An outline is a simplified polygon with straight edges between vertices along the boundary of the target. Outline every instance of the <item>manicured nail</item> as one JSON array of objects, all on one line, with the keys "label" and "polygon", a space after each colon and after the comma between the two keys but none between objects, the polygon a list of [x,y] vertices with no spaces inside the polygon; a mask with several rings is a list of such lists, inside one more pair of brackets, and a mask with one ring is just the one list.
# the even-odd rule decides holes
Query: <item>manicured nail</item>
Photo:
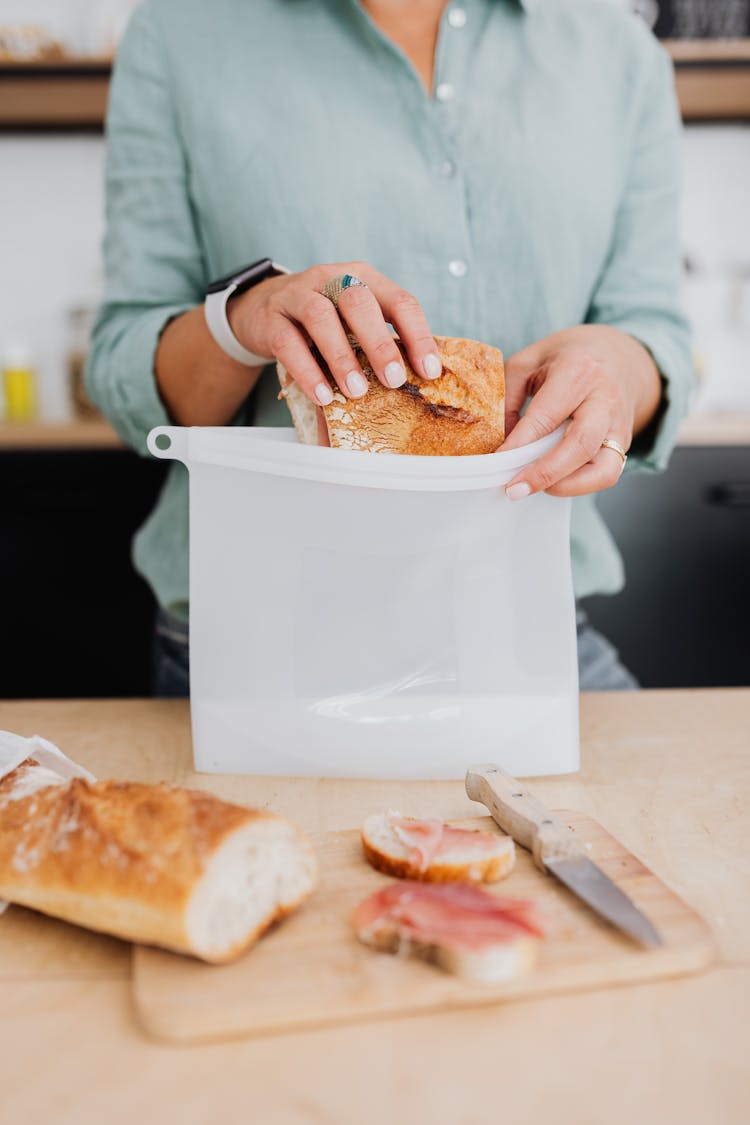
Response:
[{"label": "manicured nail", "polygon": [[333,393],[328,384],[321,382],[315,387],[315,396],[320,405],[327,406],[333,402]]},{"label": "manicured nail", "polygon": [[367,380],[361,372],[355,371],[348,374],[345,381],[348,392],[352,397],[357,398],[364,396],[367,392],[368,386]]},{"label": "manicured nail", "polygon": [[506,494],[507,498],[513,501],[522,499],[527,497],[531,494],[532,490],[531,486],[526,482],[521,481],[506,488]]},{"label": "manicured nail", "polygon": [[384,372],[386,381],[391,388],[396,388],[403,385],[406,381],[406,374],[404,366],[394,360],[385,367]]},{"label": "manicured nail", "polygon": [[427,379],[437,379],[442,373],[442,365],[439,355],[432,353],[424,357],[422,362],[424,374]]}]

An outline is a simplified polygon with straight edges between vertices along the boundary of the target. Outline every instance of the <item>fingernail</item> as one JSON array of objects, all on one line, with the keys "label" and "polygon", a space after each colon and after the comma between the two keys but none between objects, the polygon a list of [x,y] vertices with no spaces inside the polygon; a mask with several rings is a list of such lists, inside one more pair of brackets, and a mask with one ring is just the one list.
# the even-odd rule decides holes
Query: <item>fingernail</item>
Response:
[{"label": "fingernail", "polygon": [[506,488],[506,494],[507,498],[513,501],[525,498],[531,494],[532,490],[531,486],[526,482],[521,481]]},{"label": "fingernail", "polygon": [[424,374],[427,379],[437,379],[442,373],[442,363],[439,356],[435,353],[431,353],[424,357],[422,362]]},{"label": "fingernail", "polygon": [[315,387],[315,396],[320,405],[327,406],[333,402],[333,393],[328,384],[321,382]]},{"label": "fingernail", "polygon": [[406,372],[401,363],[394,361],[385,366],[384,373],[386,381],[391,388],[396,388],[403,385],[406,380]]},{"label": "fingernail", "polygon": [[364,396],[368,389],[368,385],[367,380],[361,372],[355,371],[348,374],[345,381],[348,392],[352,397],[357,398]]}]

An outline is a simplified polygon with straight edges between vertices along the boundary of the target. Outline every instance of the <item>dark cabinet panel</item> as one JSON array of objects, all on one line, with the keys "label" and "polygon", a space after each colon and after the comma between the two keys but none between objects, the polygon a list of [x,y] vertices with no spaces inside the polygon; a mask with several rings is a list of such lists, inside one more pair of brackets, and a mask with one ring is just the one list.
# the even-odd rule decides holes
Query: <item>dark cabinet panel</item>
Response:
[{"label": "dark cabinet panel", "polygon": [[[166,472],[164,463],[143,460],[124,450],[61,452],[4,451],[0,456],[0,698],[133,696],[148,694],[150,642],[154,608],[151,593],[130,565],[131,538],[152,507]],[[599,498],[599,506],[625,556],[628,581],[623,594],[587,599],[585,606],[593,623],[612,639],[645,688],[750,685],[750,448],[678,448],[667,473],[659,476],[633,474]]]},{"label": "dark cabinet panel", "polygon": [[637,474],[625,477],[616,488],[601,494],[598,505],[624,555],[628,581],[623,593],[613,598],[590,598],[584,605],[593,623],[611,638],[644,687],[681,687],[742,686],[750,684],[750,447],[687,447],[676,449],[667,473],[657,476]]},{"label": "dark cabinet panel", "polygon": [[154,608],[150,591],[130,565],[131,538],[152,507],[166,471],[163,463],[147,461],[126,450],[86,451],[11,451],[0,453],[0,616],[3,638],[0,659],[0,696],[5,698],[84,697],[116,697],[148,694],[150,642]]}]

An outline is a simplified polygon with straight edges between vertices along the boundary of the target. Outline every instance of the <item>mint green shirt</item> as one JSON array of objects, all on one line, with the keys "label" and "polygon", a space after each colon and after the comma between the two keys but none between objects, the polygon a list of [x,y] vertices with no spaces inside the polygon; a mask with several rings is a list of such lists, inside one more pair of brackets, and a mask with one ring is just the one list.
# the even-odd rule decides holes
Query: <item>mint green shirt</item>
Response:
[{"label": "mint green shirt", "polygon": [[[152,371],[158,338],[169,319],[200,302],[207,282],[266,255],[297,271],[320,262],[363,259],[419,297],[434,333],[475,338],[500,347],[507,356],[556,330],[584,323],[609,323],[631,334],[651,350],[665,381],[666,407],[628,467],[664,468],[688,397],[692,373],[687,326],[679,307],[678,201],[680,128],[669,59],[638,18],[598,0],[453,0],[442,15],[432,97],[403,52],[384,36],[355,0],[146,0],[133,17],[114,67],[108,119],[106,294],[95,328],[87,377],[89,392],[128,443],[143,453],[149,429],[169,422]],[[188,605],[187,472],[175,464],[154,510],[135,540],[134,562],[166,609],[185,617]],[[622,561],[589,496],[574,501],[572,555],[576,595],[617,591],[623,583]],[[286,406],[276,400],[275,374],[269,368],[234,424],[290,425]]]}]

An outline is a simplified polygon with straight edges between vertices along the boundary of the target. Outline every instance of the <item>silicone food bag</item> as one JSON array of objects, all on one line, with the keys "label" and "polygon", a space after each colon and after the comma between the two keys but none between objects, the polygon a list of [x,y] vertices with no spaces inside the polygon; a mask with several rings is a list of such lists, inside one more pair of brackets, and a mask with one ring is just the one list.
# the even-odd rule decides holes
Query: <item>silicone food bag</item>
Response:
[{"label": "silicone food bag", "polygon": [[563,773],[578,769],[578,691],[575,620],[569,549],[570,501],[541,494],[513,504],[503,489],[518,470],[560,441],[562,430],[522,449],[479,456],[429,458],[300,446],[293,430],[255,427],[190,428],[162,427],[152,431],[147,445],[154,456],[182,461],[190,475],[190,687],[195,766],[198,771],[251,774],[388,778],[462,778],[468,764],[491,758],[516,776]]}]

